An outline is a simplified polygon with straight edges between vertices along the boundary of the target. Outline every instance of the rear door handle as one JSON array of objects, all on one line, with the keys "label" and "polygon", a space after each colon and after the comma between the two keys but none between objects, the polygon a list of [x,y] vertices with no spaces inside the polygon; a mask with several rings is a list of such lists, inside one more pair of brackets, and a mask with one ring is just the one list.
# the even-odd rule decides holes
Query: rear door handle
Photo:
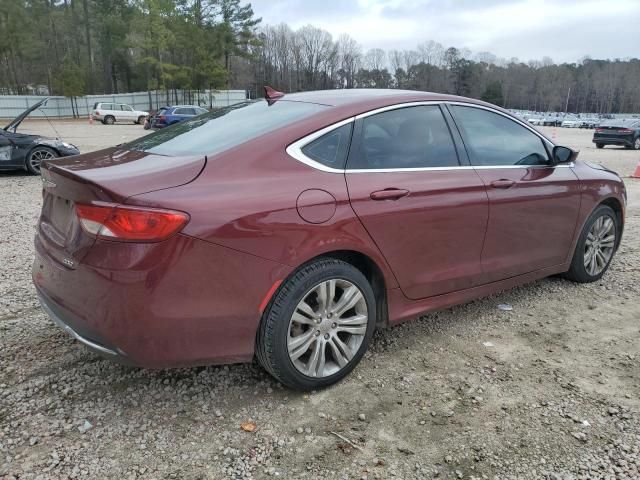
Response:
[{"label": "rear door handle", "polygon": [[492,188],[507,189],[511,187],[516,183],[514,180],[504,179],[499,179],[501,180],[496,180],[491,182],[490,185]]},{"label": "rear door handle", "polygon": [[375,191],[370,194],[370,198],[373,200],[396,200],[409,195],[410,192],[405,189],[389,188],[383,190]]}]

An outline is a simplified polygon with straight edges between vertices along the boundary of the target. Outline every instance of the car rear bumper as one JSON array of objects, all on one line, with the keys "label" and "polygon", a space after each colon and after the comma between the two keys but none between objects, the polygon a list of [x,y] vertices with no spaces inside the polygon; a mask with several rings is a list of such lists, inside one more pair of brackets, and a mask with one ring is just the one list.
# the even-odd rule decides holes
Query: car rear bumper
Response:
[{"label": "car rear bumper", "polygon": [[36,253],[32,276],[44,309],[56,323],[78,340],[103,356],[134,365],[151,368],[243,362],[253,358],[256,331],[261,316],[259,306],[272,285],[291,269],[280,264],[196,239],[186,235],[178,234],[165,241],[154,244],[138,244],[102,241],[98,240],[79,264],[70,269],[48,253],[42,240],[36,236]]},{"label": "car rear bumper", "polygon": [[626,137],[621,137],[623,136],[617,137],[607,136],[599,137],[593,136],[592,142],[596,144],[613,145],[628,146],[630,147],[634,145],[634,140],[632,136]]},{"label": "car rear bumper", "polygon": [[102,344],[97,341],[84,336],[77,332],[71,325],[73,323],[78,323],[78,319],[72,314],[57,304],[45,294],[37,288],[37,293],[39,301],[43,309],[54,323],[75,339],[97,353],[109,358],[118,359],[126,361],[126,354],[115,347],[109,347]]}]

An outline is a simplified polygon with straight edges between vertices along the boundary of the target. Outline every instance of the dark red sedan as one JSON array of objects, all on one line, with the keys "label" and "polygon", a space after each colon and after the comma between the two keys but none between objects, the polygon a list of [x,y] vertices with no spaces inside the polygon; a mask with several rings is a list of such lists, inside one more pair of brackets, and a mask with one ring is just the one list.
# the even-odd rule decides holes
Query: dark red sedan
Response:
[{"label": "dark red sedan", "polygon": [[102,151],[43,163],[44,204],[37,230],[33,278],[45,311],[74,337],[102,354],[148,368],[250,361],[254,357],[281,382],[298,390],[324,387],[346,376],[363,357],[374,329],[411,319],[427,311],[440,309],[557,273],[579,282],[594,282],[605,273],[621,239],[627,194],[618,175],[601,167],[576,160],[576,152],[556,145],[532,127],[496,106],[460,97],[396,90],[336,90],[282,95],[269,91],[268,100],[249,102],[211,112],[121,146]]}]

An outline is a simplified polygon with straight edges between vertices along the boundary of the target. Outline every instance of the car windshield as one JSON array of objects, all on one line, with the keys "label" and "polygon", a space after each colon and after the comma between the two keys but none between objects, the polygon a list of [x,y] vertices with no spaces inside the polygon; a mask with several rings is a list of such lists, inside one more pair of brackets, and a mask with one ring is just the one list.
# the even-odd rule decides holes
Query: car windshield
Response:
[{"label": "car windshield", "polygon": [[268,132],[292,123],[326,109],[325,105],[280,100],[271,104],[263,100],[240,103],[194,117],[124,145],[124,148],[168,156],[181,155],[215,155]]}]

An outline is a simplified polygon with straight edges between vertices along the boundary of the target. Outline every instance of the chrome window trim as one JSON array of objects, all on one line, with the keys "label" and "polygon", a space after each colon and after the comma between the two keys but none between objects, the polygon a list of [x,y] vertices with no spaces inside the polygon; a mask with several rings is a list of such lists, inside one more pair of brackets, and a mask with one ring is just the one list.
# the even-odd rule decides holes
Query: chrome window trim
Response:
[{"label": "chrome window trim", "polygon": [[432,171],[502,169],[527,168],[574,168],[574,163],[559,165],[484,165],[470,166],[464,165],[441,167],[398,168],[378,169],[338,169],[329,167],[306,156],[302,151],[305,146],[320,137],[340,127],[366,117],[387,111],[415,106],[428,105],[456,105],[486,110],[500,115],[522,126],[536,135],[550,148],[556,146],[548,138],[531,126],[517,118],[490,107],[473,103],[439,100],[425,101],[408,102],[381,107],[343,120],[325,127],[302,138],[290,144],[286,149],[286,153],[295,159],[315,169],[330,173],[384,173]]},{"label": "chrome window trim", "polygon": [[306,156],[302,151],[303,147],[320,137],[334,130],[350,123],[355,122],[355,117],[351,117],[328,126],[304,137],[289,145],[286,149],[286,153],[297,160],[313,168],[330,173],[344,173],[346,169],[338,169],[329,167]]}]

